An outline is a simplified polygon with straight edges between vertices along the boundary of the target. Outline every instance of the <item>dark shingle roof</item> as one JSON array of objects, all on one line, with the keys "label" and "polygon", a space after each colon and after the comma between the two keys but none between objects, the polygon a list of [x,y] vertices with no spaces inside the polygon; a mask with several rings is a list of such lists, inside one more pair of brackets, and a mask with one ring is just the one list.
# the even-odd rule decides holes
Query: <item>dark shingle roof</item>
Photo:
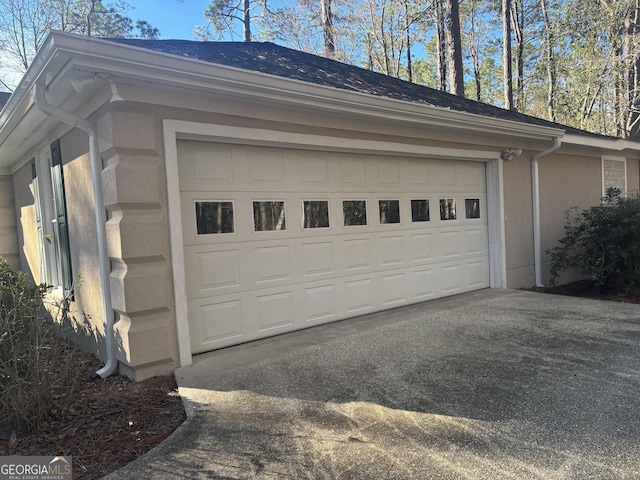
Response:
[{"label": "dark shingle roof", "polygon": [[0,92],[0,110],[5,106],[11,95],[11,93],[5,92]]},{"label": "dark shingle roof", "polygon": [[179,40],[109,39],[110,41],[206,62],[224,65],[330,87],[416,103],[495,118],[542,126],[562,129],[568,133],[613,138],[588,132],[461,97],[427,87],[319,56],[294,50],[271,43],[253,42],[206,42]]}]

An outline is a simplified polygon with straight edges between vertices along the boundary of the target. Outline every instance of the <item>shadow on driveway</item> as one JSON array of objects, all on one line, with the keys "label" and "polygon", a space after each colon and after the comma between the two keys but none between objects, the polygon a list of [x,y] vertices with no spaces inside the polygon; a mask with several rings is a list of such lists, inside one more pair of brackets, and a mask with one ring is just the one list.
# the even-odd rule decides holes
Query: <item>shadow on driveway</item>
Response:
[{"label": "shadow on driveway", "polygon": [[640,306],[512,290],[486,290],[322,326],[194,357],[194,366],[178,370],[175,375],[191,417],[166,443],[117,473],[118,478],[245,478],[302,479],[635,479],[640,477]]}]

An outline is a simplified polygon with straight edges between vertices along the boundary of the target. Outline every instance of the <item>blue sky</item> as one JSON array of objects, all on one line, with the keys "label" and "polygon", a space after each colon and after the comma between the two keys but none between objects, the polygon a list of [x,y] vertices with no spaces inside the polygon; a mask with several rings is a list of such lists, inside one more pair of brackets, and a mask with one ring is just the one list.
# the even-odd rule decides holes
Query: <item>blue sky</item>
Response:
[{"label": "blue sky", "polygon": [[130,0],[126,2],[136,8],[126,14],[131,18],[135,20],[139,19],[144,20],[160,30],[161,39],[193,39],[192,30],[195,25],[205,25],[204,12],[211,2],[211,0]]}]

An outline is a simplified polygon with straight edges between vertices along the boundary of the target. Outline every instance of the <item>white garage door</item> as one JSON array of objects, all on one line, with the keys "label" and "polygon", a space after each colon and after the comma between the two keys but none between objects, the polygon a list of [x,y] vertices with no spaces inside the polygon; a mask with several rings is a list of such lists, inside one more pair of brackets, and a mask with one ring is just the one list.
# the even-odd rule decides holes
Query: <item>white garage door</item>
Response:
[{"label": "white garage door", "polygon": [[200,352],[367,313],[488,287],[489,275],[485,166],[482,162],[423,159],[339,153],[183,141],[178,144],[181,199],[189,319],[192,352]]}]

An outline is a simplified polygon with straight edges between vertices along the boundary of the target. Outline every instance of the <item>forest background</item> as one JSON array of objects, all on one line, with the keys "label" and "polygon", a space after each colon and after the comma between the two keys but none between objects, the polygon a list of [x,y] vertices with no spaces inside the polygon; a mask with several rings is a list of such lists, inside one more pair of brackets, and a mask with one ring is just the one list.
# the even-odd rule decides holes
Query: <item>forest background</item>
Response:
[{"label": "forest background", "polygon": [[[200,18],[193,18],[192,40],[270,41],[299,50],[324,56],[475,100],[601,134],[636,139],[640,129],[640,0],[213,0]],[[128,37],[162,39],[162,32],[145,20],[130,18],[134,6],[123,1],[79,0],[0,0],[0,86],[9,91],[15,88],[50,29],[98,37]],[[171,8],[181,9],[185,0],[177,0]]]}]

